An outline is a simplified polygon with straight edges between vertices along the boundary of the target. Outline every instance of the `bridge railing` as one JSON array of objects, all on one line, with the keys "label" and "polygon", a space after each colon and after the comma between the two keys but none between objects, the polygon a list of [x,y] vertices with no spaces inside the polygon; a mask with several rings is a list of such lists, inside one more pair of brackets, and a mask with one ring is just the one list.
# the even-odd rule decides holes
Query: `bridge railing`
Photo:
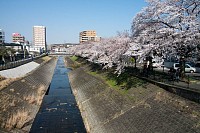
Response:
[{"label": "bridge railing", "polygon": [[47,54],[50,56],[53,55],[51,56],[58,55],[73,55],[67,52],[51,52]]}]

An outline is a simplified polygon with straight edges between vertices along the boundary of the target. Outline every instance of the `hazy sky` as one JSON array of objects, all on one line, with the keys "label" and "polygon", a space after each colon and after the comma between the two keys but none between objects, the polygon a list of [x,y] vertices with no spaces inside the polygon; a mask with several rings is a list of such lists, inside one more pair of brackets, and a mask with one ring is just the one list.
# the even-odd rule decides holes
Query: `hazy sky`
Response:
[{"label": "hazy sky", "polygon": [[6,37],[6,42],[11,42],[11,37],[12,33],[17,32],[25,36],[27,40],[32,41],[32,30],[34,25],[41,25],[46,26],[47,30],[47,44],[70,42],[75,43],[79,43],[79,32],[85,30],[96,30],[98,36],[104,37],[108,37],[115,36],[117,31],[130,30],[132,20],[136,13],[140,11],[146,4],[144,0],[0,0],[1,11],[0,24],[0,29],[4,29]]}]

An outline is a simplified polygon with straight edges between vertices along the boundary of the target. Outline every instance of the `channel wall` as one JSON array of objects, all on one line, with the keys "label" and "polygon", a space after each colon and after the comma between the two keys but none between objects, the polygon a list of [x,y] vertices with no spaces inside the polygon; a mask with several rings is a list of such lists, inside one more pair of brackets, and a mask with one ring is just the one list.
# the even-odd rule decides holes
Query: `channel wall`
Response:
[{"label": "channel wall", "polygon": [[[155,85],[148,83],[144,86],[141,86],[134,88],[129,89],[126,93],[121,93],[121,91],[111,88],[100,79],[91,75],[87,73],[88,69],[88,66],[82,66],[82,67],[75,69],[69,73],[69,78],[71,86],[82,115],[86,127],[88,132],[93,133],[145,133],[170,133],[176,133],[191,132],[195,133],[200,132],[200,106],[199,104],[171,93]],[[68,58],[67,60],[69,67],[71,62]]]}]

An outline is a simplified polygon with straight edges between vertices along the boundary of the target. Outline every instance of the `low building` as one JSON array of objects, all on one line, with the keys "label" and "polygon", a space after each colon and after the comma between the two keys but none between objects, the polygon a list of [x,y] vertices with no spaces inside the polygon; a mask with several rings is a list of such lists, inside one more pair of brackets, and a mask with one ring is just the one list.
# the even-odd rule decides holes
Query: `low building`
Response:
[{"label": "low building", "polygon": [[51,51],[54,52],[66,52],[66,47],[63,45],[55,45],[51,47]]},{"label": "low building", "polygon": [[30,54],[35,55],[39,55],[43,53],[44,51],[45,50],[41,47],[34,46],[30,46],[29,51]]},{"label": "low building", "polygon": [[16,51],[23,51],[23,45],[22,44],[10,43],[4,43],[3,46],[5,46],[5,47],[14,49]]},{"label": "low building", "polygon": [[66,52],[66,49],[70,47],[72,47],[76,45],[80,45],[79,44],[71,43],[66,43],[62,44],[52,44],[48,46],[50,46],[49,50],[52,52]]},{"label": "low building", "polygon": [[25,37],[23,36],[19,33],[13,33],[12,36],[12,41],[13,43],[17,43],[24,44],[25,42]]}]

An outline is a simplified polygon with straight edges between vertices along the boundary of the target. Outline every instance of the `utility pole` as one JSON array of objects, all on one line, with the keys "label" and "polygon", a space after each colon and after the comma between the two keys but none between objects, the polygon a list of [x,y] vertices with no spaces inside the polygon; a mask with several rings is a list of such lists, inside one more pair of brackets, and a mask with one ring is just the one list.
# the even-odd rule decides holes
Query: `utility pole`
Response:
[{"label": "utility pole", "polygon": [[25,48],[26,44],[23,44],[24,56],[24,60],[25,58]]}]

